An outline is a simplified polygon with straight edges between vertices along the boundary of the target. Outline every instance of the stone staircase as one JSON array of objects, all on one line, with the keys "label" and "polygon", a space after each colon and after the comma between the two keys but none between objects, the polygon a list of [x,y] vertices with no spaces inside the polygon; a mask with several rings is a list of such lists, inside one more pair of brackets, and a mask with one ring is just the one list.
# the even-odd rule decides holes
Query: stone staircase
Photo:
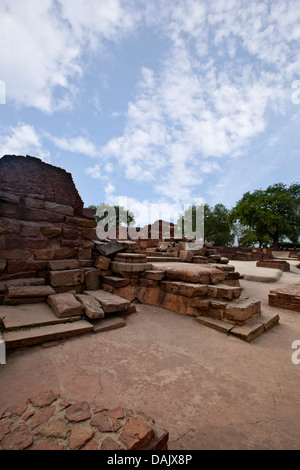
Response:
[{"label": "stone staircase", "polygon": [[[225,333],[235,336],[248,342],[275,326],[279,321],[279,315],[262,314],[260,301],[243,296],[243,290],[239,283],[240,275],[235,271],[234,267],[227,264],[212,265],[214,264],[182,263],[173,264],[167,262],[167,256],[161,256],[161,262],[152,264],[148,262],[148,258],[152,260],[156,258],[153,254],[147,257],[148,266],[136,272],[134,267],[136,263],[126,255],[121,254],[114,267],[114,275],[102,277],[102,289],[132,301],[136,299],[142,303],[159,306],[181,314],[192,315],[198,323]],[[146,254],[139,253],[141,263],[146,260],[142,258]]]},{"label": "stone staircase", "polygon": [[88,333],[99,332],[121,327],[126,325],[126,315],[135,311],[135,306],[128,301],[101,289],[93,291],[84,291],[83,295],[75,292],[55,293],[52,287],[44,284],[42,279],[32,279],[11,281],[5,285],[5,294],[4,304],[0,306],[0,324],[1,330],[0,337],[1,347],[5,346],[6,350],[20,348],[68,338]]}]

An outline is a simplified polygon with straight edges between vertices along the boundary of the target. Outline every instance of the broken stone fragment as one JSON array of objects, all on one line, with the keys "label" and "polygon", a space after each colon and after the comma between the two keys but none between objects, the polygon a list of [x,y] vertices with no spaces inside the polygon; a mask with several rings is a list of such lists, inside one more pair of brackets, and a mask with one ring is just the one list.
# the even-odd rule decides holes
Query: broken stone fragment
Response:
[{"label": "broken stone fragment", "polygon": [[83,305],[84,311],[84,312],[88,318],[92,319],[99,318],[104,318],[105,314],[99,302],[93,297],[89,295],[82,294],[78,294],[74,297]]},{"label": "broken stone fragment", "polygon": [[56,294],[48,296],[47,301],[58,318],[74,316],[81,315],[83,311],[83,307],[81,303],[77,300],[73,294],[66,292],[68,293],[64,293]]}]

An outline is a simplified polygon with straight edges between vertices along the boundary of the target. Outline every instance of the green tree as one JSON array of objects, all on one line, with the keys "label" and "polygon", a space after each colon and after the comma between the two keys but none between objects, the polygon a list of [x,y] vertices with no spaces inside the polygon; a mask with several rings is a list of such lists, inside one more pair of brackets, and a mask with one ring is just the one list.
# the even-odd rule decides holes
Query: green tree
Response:
[{"label": "green tree", "polygon": [[112,206],[103,202],[99,206],[91,205],[90,204],[89,208],[94,209],[96,214],[95,219],[98,224],[101,220],[104,225],[105,223],[104,227],[112,227],[129,226],[134,224],[135,220],[134,215],[130,210],[126,210],[123,206],[116,205]]},{"label": "green tree", "polygon": [[299,239],[300,227],[300,214],[299,210],[300,204],[300,185],[295,183],[288,186],[282,183],[278,183],[268,187],[266,190],[256,190],[252,193],[248,192],[243,195],[242,199],[238,201],[234,208],[230,211],[229,218],[231,226],[237,222],[250,229],[260,246],[271,242],[274,249],[278,249],[279,241],[288,238],[296,243]]},{"label": "green tree", "polygon": [[[228,220],[229,210],[222,204],[217,204],[212,208],[208,204],[204,204],[203,208],[204,226],[203,237],[204,241],[212,243],[216,245],[231,245],[234,241],[234,235],[231,231],[231,228]],[[190,206],[184,213],[179,215],[179,218],[177,223],[179,227],[183,227],[183,233],[185,233],[185,226],[187,225],[192,226],[195,231],[196,208],[200,209],[203,206]]]}]

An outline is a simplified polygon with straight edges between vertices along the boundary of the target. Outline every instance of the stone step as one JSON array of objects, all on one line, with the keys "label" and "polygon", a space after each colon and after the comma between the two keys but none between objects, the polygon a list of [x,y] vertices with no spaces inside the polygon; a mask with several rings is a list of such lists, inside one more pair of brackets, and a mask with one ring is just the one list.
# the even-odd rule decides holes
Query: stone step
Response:
[{"label": "stone step", "polygon": [[151,264],[147,263],[148,262],[142,263],[134,263],[120,262],[112,261],[110,267],[111,271],[115,273],[120,273],[124,272],[133,273],[143,272],[143,271],[151,269]]},{"label": "stone step", "polygon": [[236,326],[226,322],[219,319],[203,316],[196,317],[195,320],[199,323],[224,333],[233,335],[247,342],[249,342],[253,340],[265,332],[269,330],[278,324],[280,319],[278,315],[267,314],[263,313],[257,318],[246,324],[242,326]]},{"label": "stone step", "polygon": [[4,304],[12,305],[18,303],[32,303],[46,301],[49,295],[55,294],[55,290],[51,286],[43,285],[10,285],[6,289],[4,300]]},{"label": "stone step", "polygon": [[252,319],[260,315],[261,313],[261,302],[257,300],[251,299],[239,299],[238,301],[234,301],[227,304],[225,309],[224,316],[227,321],[237,324],[241,325],[248,322]]},{"label": "stone step", "polygon": [[180,258],[179,257],[171,256],[147,256],[147,261],[150,262],[182,262]]},{"label": "stone step", "polygon": [[126,321],[122,318],[118,316],[114,317],[110,317],[104,318],[100,320],[93,321],[94,331],[96,333],[108,331],[119,328],[123,327],[126,325]]},{"label": "stone step", "polygon": [[101,305],[105,313],[113,313],[122,311],[126,310],[131,306],[131,302],[125,299],[104,290],[98,290],[96,291],[84,291],[84,294],[93,296]]},{"label": "stone step", "polygon": [[241,297],[240,296],[242,291],[242,287],[238,287],[225,285],[220,284],[220,285],[216,284],[218,285],[209,285],[207,286],[208,290],[208,296],[214,298],[220,298],[230,300]]},{"label": "stone step", "polygon": [[116,288],[125,287],[130,284],[130,279],[116,276],[104,276],[102,279],[102,283]]},{"label": "stone step", "polygon": [[[43,326],[61,323],[66,321],[66,319],[59,319],[55,314],[50,306],[46,303],[37,303],[33,304],[24,304],[13,306],[0,306],[0,315],[5,330],[11,330],[39,326]],[[82,319],[80,316],[71,317],[73,321]]]},{"label": "stone step", "polygon": [[182,295],[186,297],[199,297],[206,296],[208,292],[208,286],[204,284],[199,284],[191,283],[180,281],[161,281],[160,286],[163,291],[177,295]]},{"label": "stone step", "polygon": [[3,334],[3,338],[7,350],[39,344],[59,339],[64,339],[87,333],[93,331],[93,325],[85,320],[79,320],[79,321],[60,323],[53,325],[44,326],[32,328],[28,330],[24,330],[5,332]]}]

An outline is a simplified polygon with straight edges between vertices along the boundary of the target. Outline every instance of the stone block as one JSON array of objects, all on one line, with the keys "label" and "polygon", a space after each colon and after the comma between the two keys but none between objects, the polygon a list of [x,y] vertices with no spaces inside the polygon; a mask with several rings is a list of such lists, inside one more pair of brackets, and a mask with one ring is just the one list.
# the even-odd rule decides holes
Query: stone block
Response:
[{"label": "stone block", "polygon": [[49,278],[51,286],[55,287],[62,286],[71,286],[81,284],[84,282],[84,270],[82,269],[73,269],[69,270],[49,271]]},{"label": "stone block", "polygon": [[40,224],[27,222],[29,223],[22,223],[21,225],[20,236],[23,237],[38,237],[40,232],[41,228]]},{"label": "stone block", "polygon": [[53,212],[40,209],[36,209],[27,207],[23,206],[25,207],[22,207],[21,215],[23,220],[27,220],[40,222],[41,221],[45,221],[49,223],[56,223],[63,222],[64,220],[64,215]]},{"label": "stone block", "polygon": [[84,291],[84,294],[93,296],[102,306],[105,313],[110,313],[122,311],[128,309],[130,306],[130,302],[116,295],[110,293],[103,290],[96,291]]},{"label": "stone block", "polygon": [[99,256],[95,261],[95,266],[103,270],[108,270],[111,262],[111,259],[104,256]]},{"label": "stone block", "polygon": [[4,271],[4,270],[6,266],[6,259],[0,259],[0,271]]},{"label": "stone block", "polygon": [[105,314],[100,304],[95,298],[90,295],[81,294],[77,294],[75,297],[83,306],[84,312],[87,317],[91,319],[104,318]]},{"label": "stone block", "polygon": [[20,198],[20,197],[9,192],[1,191],[0,194],[0,202],[8,203],[13,204],[19,204]]},{"label": "stone block", "polygon": [[59,204],[52,202],[46,201],[45,204],[45,209],[49,211],[58,212],[56,213],[62,214],[68,216],[73,216],[74,214],[74,210],[71,206]]},{"label": "stone block", "polygon": [[85,272],[85,281],[86,289],[89,290],[98,290],[100,287],[100,283],[98,274],[96,269],[91,268]]},{"label": "stone block", "polygon": [[19,217],[19,206],[14,204],[2,203],[0,201],[0,215],[1,217],[16,218],[18,219]]},{"label": "stone block", "polygon": [[152,264],[148,263],[130,263],[118,262],[112,261],[111,264],[111,268],[113,272],[122,272],[135,273],[142,272],[150,268]]},{"label": "stone block", "polygon": [[95,249],[96,254],[99,256],[101,255],[105,257],[113,257],[118,253],[124,251],[124,249],[123,245],[116,240],[113,240],[106,243],[100,243],[96,244]]},{"label": "stone block", "polygon": [[6,297],[9,299],[28,298],[39,297],[46,297],[55,293],[52,287],[44,285],[31,286],[17,285],[12,285],[7,288],[6,293]]},{"label": "stone block", "polygon": [[52,227],[48,226],[50,227],[43,227],[41,228],[41,232],[42,232],[44,236],[50,239],[60,235],[62,231],[63,230],[59,227]]},{"label": "stone block", "polygon": [[57,260],[49,261],[47,264],[48,269],[52,270],[53,271],[57,271],[73,269],[78,269],[79,267],[79,261],[75,259],[60,259],[62,260]]},{"label": "stone block", "polygon": [[194,255],[192,251],[186,250],[180,250],[179,257],[181,261],[186,262],[192,262],[193,258]]},{"label": "stone block", "polygon": [[88,219],[84,218],[76,217],[66,217],[65,222],[65,224],[80,227],[91,228],[95,228],[96,226],[97,225],[95,220]]},{"label": "stone block", "polygon": [[81,303],[77,300],[73,294],[69,293],[59,293],[61,294],[56,294],[48,296],[47,301],[53,310],[55,314],[58,318],[76,316],[81,315],[83,311],[83,307]]},{"label": "stone block", "polygon": [[76,248],[69,248],[65,247],[63,248],[59,248],[54,250],[53,257],[52,259],[59,260],[57,259],[62,259],[77,258],[78,254],[78,249]]},{"label": "stone block", "polygon": [[83,208],[82,213],[82,217],[90,219],[95,220],[95,213],[94,209],[88,208]]},{"label": "stone block", "polygon": [[111,286],[116,288],[125,287],[128,285],[129,285],[130,281],[129,279],[115,276],[106,276],[102,278],[103,282],[104,283]]},{"label": "stone block", "polygon": [[44,209],[44,206],[45,204],[43,200],[29,197],[25,197],[22,201],[27,207],[39,209]]},{"label": "stone block", "polygon": [[11,220],[7,218],[0,218],[0,234],[11,233],[17,234],[20,232],[21,224],[21,223],[14,220]]},{"label": "stone block", "polygon": [[82,230],[80,234],[82,238],[93,240],[96,238],[96,229],[92,228],[86,228]]},{"label": "stone block", "polygon": [[39,250],[35,251],[35,256],[36,260],[52,260],[54,256],[54,251],[51,249],[46,249],[44,250]]},{"label": "stone block", "polygon": [[[75,228],[63,228],[63,237],[66,239],[74,240],[77,239],[82,232],[80,234],[80,231]],[[87,230],[91,230],[93,229],[89,229]]]},{"label": "stone block", "polygon": [[146,279],[159,281],[165,278],[165,271],[151,270],[146,270],[148,271],[144,271],[144,272],[142,275],[143,278]]},{"label": "stone block", "polygon": [[13,260],[21,260],[21,259],[25,260],[29,258],[30,257],[30,253],[29,250],[23,249],[14,249],[9,251],[5,249],[0,249],[0,259]]},{"label": "stone block", "polygon": [[243,299],[236,303],[232,302],[227,304],[224,314],[224,318],[228,321],[233,322],[239,324],[247,323],[249,321],[253,318],[259,316],[261,312],[261,302],[257,300],[249,299]]}]

